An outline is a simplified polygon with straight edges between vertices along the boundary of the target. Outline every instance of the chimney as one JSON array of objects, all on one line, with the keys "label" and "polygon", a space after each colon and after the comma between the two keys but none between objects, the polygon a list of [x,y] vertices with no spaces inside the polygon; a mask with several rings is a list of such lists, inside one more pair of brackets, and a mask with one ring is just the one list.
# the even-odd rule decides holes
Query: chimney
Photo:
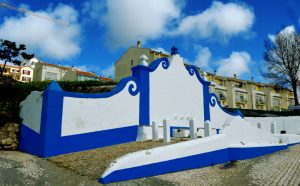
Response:
[{"label": "chimney", "polygon": [[251,80],[253,83],[254,81],[254,77],[252,75]]},{"label": "chimney", "polygon": [[141,48],[141,41],[138,40],[137,43],[137,48]]},{"label": "chimney", "polygon": [[237,75],[235,73],[234,76],[235,80],[237,77]]},{"label": "chimney", "polygon": [[214,70],[214,76],[216,76],[216,70]]}]

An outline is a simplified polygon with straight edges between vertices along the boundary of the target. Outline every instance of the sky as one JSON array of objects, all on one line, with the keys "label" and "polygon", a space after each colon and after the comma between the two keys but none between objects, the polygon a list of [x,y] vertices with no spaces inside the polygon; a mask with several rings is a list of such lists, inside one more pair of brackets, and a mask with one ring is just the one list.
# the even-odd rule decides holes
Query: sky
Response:
[{"label": "sky", "polygon": [[0,38],[26,44],[28,53],[34,53],[36,58],[49,63],[71,66],[87,71],[92,71],[99,75],[110,77],[114,77],[114,64],[118,59],[129,47],[136,46],[136,42],[140,40],[143,47],[169,53],[172,46],[176,46],[179,50],[180,54],[187,63],[198,66],[205,71],[213,73],[215,71],[219,75],[232,77],[235,73],[239,78],[249,80],[253,77],[255,81],[264,82],[259,69],[264,67],[263,63],[264,41],[273,40],[280,31],[295,31],[300,32],[300,0],[294,0],[221,0],[217,1],[193,0],[89,0],[82,1],[36,0],[0,0],[0,3],[7,3],[16,7],[30,10],[41,17],[25,14],[2,7],[0,7]]}]

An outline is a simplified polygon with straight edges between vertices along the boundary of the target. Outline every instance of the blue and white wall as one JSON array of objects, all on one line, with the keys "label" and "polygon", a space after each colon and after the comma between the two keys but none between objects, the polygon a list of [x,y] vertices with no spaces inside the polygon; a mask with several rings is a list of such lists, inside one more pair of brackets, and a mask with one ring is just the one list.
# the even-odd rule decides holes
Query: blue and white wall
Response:
[{"label": "blue and white wall", "polygon": [[252,125],[257,126],[257,123],[261,123],[261,129],[267,131],[271,132],[271,124],[274,122],[276,125],[276,133],[279,133],[280,135],[280,131],[284,130],[288,134],[295,134],[300,135],[300,116],[290,116],[288,117],[246,117],[244,118],[252,124]]},{"label": "blue and white wall", "polygon": [[139,122],[139,101],[140,97],[138,81],[134,78],[127,78],[122,80],[114,90],[108,93],[98,94],[84,94],[67,92],[63,91],[56,82],[52,82],[43,93],[37,92],[32,92],[21,104],[21,110],[20,115],[23,119],[23,123],[21,127],[20,142],[20,150],[43,157],[45,157],[106,146],[133,141],[136,140]]},{"label": "blue and white wall", "polygon": [[168,119],[172,126],[178,126],[187,127],[189,126],[188,121],[190,118],[194,118],[197,126],[202,127],[204,126],[204,101],[203,84],[199,80],[197,76],[194,72],[190,72],[184,65],[183,58],[178,55],[174,55],[170,57],[165,66],[161,63],[154,72],[150,72],[149,77],[150,86],[149,93],[150,106],[149,113],[151,121],[156,121],[161,127],[163,119]]},{"label": "blue and white wall", "polygon": [[[233,145],[232,141],[246,142],[256,144],[261,141],[256,141],[255,135],[268,145],[276,142],[264,138],[265,134],[260,132],[254,126],[252,138],[245,134],[253,128],[246,128],[251,124],[239,125],[245,122],[241,113],[229,113],[220,106],[215,95],[209,93],[209,82],[205,81],[199,74],[195,66],[185,66],[182,57],[176,53],[169,58],[161,58],[154,61],[148,66],[144,64],[132,68],[133,76],[121,80],[115,89],[108,93],[98,94],[86,94],[67,92],[63,91],[56,82],[52,82],[43,93],[33,92],[23,101],[20,115],[23,119],[20,138],[20,150],[43,157],[51,156],[78,151],[96,148],[139,140],[151,139],[151,122],[155,121],[161,126],[164,119],[168,120],[171,127],[188,128],[188,119],[194,118],[197,128],[203,129],[205,120],[210,121],[210,125],[214,130],[218,129],[223,134],[228,126],[226,139],[232,142],[226,144]],[[199,141],[202,145],[203,151],[197,148],[193,151],[189,151],[190,143],[185,143],[182,151],[191,152],[186,155],[194,155],[201,152],[206,153],[204,145],[207,142]],[[221,140],[217,136],[213,147],[216,151],[219,144],[226,149],[223,143],[216,142]],[[162,161],[160,157],[156,157],[157,162]],[[175,160],[184,156],[176,156]],[[176,151],[177,145],[172,147]],[[168,150],[163,152],[174,153]],[[243,135],[248,136],[244,139]]]},{"label": "blue and white wall", "polygon": [[300,136],[292,135],[273,135],[270,133],[253,126],[239,116],[231,120],[228,125],[224,126],[221,134],[211,136],[169,145],[141,151],[128,154],[117,159],[108,167],[99,180],[102,183],[107,183],[139,178],[174,172],[224,163],[235,160],[242,160],[260,156],[288,148],[289,145],[292,145],[300,142]]}]

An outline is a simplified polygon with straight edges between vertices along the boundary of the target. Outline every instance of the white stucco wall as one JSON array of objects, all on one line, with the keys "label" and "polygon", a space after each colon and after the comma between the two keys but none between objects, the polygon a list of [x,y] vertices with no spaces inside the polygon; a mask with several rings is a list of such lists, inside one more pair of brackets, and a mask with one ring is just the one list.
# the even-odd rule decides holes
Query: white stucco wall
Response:
[{"label": "white stucco wall", "polygon": [[[237,118],[242,118],[239,116],[233,116],[223,111],[217,103],[214,105],[216,106],[209,105],[210,111],[210,119],[211,128],[215,128],[222,129],[224,124],[229,123],[234,119]],[[215,102],[217,102],[216,98],[215,97],[211,97],[212,100],[213,98]]]},{"label": "white stucco wall", "polygon": [[227,144],[226,135],[216,135],[210,137],[197,139],[169,145],[140,151],[128,154],[117,159],[111,164],[103,174],[102,177],[106,176],[114,171],[134,167],[136,167],[153,163],[161,162],[170,160],[194,155],[226,148]]},{"label": "white stucco wall", "polygon": [[226,134],[227,137],[230,145],[233,146],[238,146],[242,145],[243,146],[247,145],[250,146],[254,144],[257,145],[272,144],[276,143],[277,145],[279,142],[279,138],[270,133],[263,130],[257,128],[257,127],[253,126],[247,121],[239,117],[235,117],[237,118],[232,119],[229,126],[225,127],[223,131],[220,132]]},{"label": "white stucco wall", "polygon": [[136,87],[137,86],[134,81],[129,81],[126,86],[122,91],[117,94],[107,98],[84,98],[64,97],[63,109],[62,124],[62,131],[61,135],[64,136],[93,132],[104,130],[120,128],[130,126],[139,125],[139,92],[137,95],[133,96],[128,92],[128,88],[131,83]]},{"label": "white stucco wall", "polygon": [[245,119],[251,123],[252,125],[257,126],[257,123],[260,122],[263,130],[270,132],[271,132],[271,123],[274,121],[276,123],[277,133],[280,133],[280,131],[284,130],[288,133],[286,134],[296,134],[300,135],[300,116],[291,116],[289,117],[246,117]]},{"label": "white stucco wall", "polygon": [[32,91],[31,94],[28,95],[25,100],[21,102],[20,107],[21,105],[20,116],[22,119],[23,120],[22,123],[31,129],[38,133],[40,133],[40,126],[42,110],[42,92]]},{"label": "white stucco wall", "polygon": [[163,119],[169,119],[171,126],[189,126],[188,119],[192,117],[195,119],[197,126],[203,126],[204,121],[203,100],[203,87],[197,78],[195,74],[191,76],[184,66],[183,59],[178,55],[174,55],[169,58],[170,64],[169,69],[164,69],[161,64],[154,72],[150,73],[149,77],[150,81],[150,123],[155,120],[161,127]]},{"label": "white stucco wall", "polygon": [[[231,120],[231,124],[225,127],[221,134],[203,138],[183,142],[164,146],[136,152],[125,155],[115,160],[107,169],[103,174],[102,178],[117,170],[121,170],[150,164],[155,163],[167,161],[185,157],[189,157],[193,155],[224,149],[232,147],[244,148],[245,147],[254,147],[277,146],[281,146],[286,144],[280,144],[280,138],[265,131],[257,128],[253,126],[248,122],[239,117],[237,117]],[[295,138],[294,142],[300,142],[300,138]]]}]

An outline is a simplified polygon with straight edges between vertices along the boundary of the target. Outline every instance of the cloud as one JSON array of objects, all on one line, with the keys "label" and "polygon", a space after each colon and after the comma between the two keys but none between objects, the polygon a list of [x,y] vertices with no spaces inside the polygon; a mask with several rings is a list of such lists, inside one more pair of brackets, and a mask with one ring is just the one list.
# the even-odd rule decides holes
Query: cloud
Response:
[{"label": "cloud", "polygon": [[[42,10],[34,12],[34,13],[44,17],[53,18],[59,22],[56,22],[45,19],[38,17],[26,14],[19,17],[5,17],[3,22],[0,26],[0,38],[6,39],[18,42],[26,45],[28,50],[35,53],[39,57],[47,57],[53,59],[69,59],[79,54],[81,50],[79,45],[80,31],[80,26],[78,23],[78,13],[75,9],[70,6],[64,4],[60,4],[54,9],[50,7],[46,10]],[[62,21],[70,24],[68,27],[61,25]]]},{"label": "cloud", "polygon": [[170,52],[167,50],[161,47],[156,47],[158,48],[152,48],[152,50],[159,52],[161,52],[165,54],[169,54],[170,56]]},{"label": "cloud", "polygon": [[107,68],[102,69],[100,73],[102,76],[107,77],[114,78],[114,73],[115,67],[114,69],[114,64],[110,64],[112,65],[105,67]]},{"label": "cloud", "polygon": [[174,0],[163,0],[165,1],[157,0],[138,0],[140,1],[132,0],[123,0],[121,1],[109,0],[105,3],[101,0],[89,0],[84,3],[84,12],[89,14],[90,17],[97,19],[100,25],[105,25],[106,31],[106,40],[108,45],[112,48],[128,47],[130,45],[136,42],[136,40],[141,40],[145,43],[149,40],[159,38],[166,34],[171,23],[180,16],[180,5]]},{"label": "cloud", "polygon": [[282,29],[277,35],[269,34],[268,33],[268,38],[273,42],[275,42],[276,36],[280,34],[289,34],[295,32],[296,30],[294,25],[289,25],[291,26],[288,26]]},{"label": "cloud", "polygon": [[[6,65],[19,67],[20,66],[13,64],[15,63],[7,62]],[[0,60],[0,64],[3,65],[4,65],[5,62],[2,60]],[[2,66],[1,67],[2,69]]]},{"label": "cloud", "polygon": [[105,0],[88,0],[84,2],[82,6],[82,14],[84,15],[84,19],[83,22],[88,23],[86,22],[90,23],[94,21],[100,25],[101,26],[103,26],[104,20],[105,22],[104,18],[103,13],[107,11],[106,8],[107,8]]},{"label": "cloud", "polygon": [[209,48],[208,47],[196,46],[197,54],[195,60],[191,63],[205,70],[208,70],[209,68],[209,61],[211,60],[212,54]]},{"label": "cloud", "polygon": [[204,11],[196,15],[189,16],[184,18],[180,23],[178,28],[171,34],[176,35],[190,35],[198,39],[202,39],[211,38],[216,36],[220,36],[224,39],[228,39],[231,37],[243,32],[247,32],[252,26],[254,22],[255,17],[253,12],[248,6],[234,3],[229,3],[225,4],[218,1],[214,1],[210,7]]},{"label": "cloud", "polygon": [[141,40],[145,43],[150,40],[157,39],[164,37],[181,36],[192,36],[197,39],[217,38],[222,41],[230,39],[232,37],[241,33],[248,33],[249,37],[254,35],[249,31],[254,22],[255,17],[251,8],[244,4],[230,3],[225,4],[215,0],[210,7],[196,15],[186,16],[182,13],[185,4],[178,0],[149,0],[124,0],[120,1],[110,0],[88,0],[83,3],[82,13],[90,20],[95,21],[106,30],[105,36],[108,46],[115,49],[122,47],[127,47],[137,41],[135,40]]},{"label": "cloud", "polygon": [[235,74],[238,76],[240,76],[250,71],[248,66],[251,61],[251,56],[246,52],[232,52],[229,58],[222,59],[217,62],[219,65],[218,69],[217,67],[217,72],[219,75],[226,76],[232,76]]}]

